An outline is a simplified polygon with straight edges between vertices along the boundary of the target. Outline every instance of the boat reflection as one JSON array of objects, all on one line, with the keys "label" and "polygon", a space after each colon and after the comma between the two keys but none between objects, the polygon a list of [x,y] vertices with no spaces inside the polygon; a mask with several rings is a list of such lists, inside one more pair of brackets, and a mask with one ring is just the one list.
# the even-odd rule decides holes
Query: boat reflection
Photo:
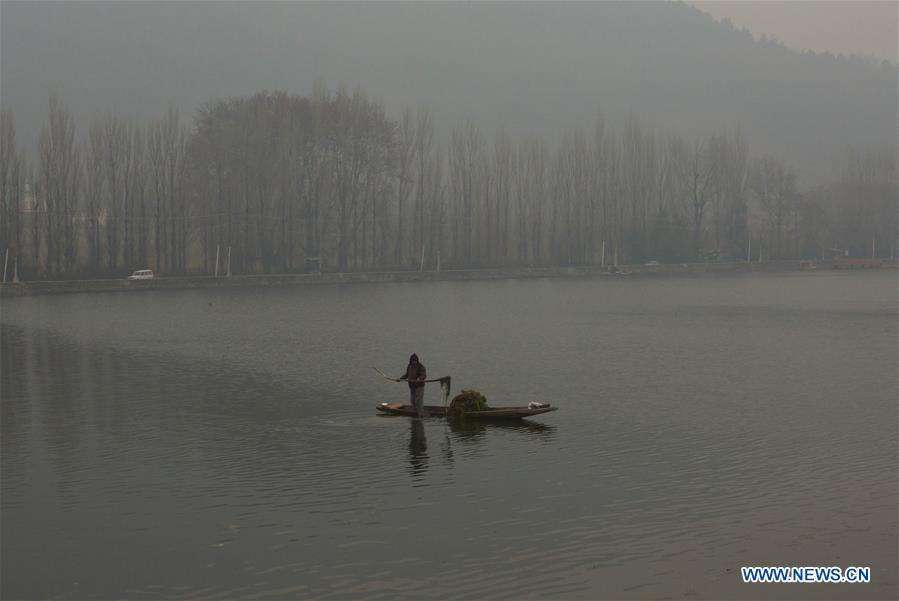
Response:
[{"label": "boat reflection", "polygon": [[[476,420],[448,420],[442,423],[449,426],[442,429],[445,434],[445,441],[438,446],[450,466],[454,463],[452,439],[464,444],[480,441],[490,432],[514,432],[540,439],[544,442],[550,442],[555,436],[556,426],[525,420],[491,421]],[[444,420],[410,418],[410,435],[408,445],[409,471],[413,482],[422,482],[428,470],[430,458],[425,427],[428,423],[429,427]],[[384,415],[383,419],[399,419],[398,417]]]},{"label": "boat reflection", "polygon": [[522,434],[536,436],[549,441],[554,435],[556,427],[542,423],[525,420],[491,421],[460,419],[462,420],[449,420],[450,429],[455,438],[462,440],[477,438],[483,436],[490,430],[497,431],[518,432]]}]

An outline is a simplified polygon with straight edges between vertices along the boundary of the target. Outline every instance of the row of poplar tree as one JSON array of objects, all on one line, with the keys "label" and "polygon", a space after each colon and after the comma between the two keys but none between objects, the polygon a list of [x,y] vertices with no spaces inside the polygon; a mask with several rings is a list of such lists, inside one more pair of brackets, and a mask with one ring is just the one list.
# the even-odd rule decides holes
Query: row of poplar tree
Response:
[{"label": "row of poplar tree", "polygon": [[24,278],[114,276],[149,267],[163,274],[212,273],[220,250],[227,249],[235,273],[297,272],[314,262],[329,270],[615,264],[646,261],[746,260],[752,247],[752,259],[814,258],[848,250],[854,257],[895,253],[897,168],[895,149],[849,151],[833,185],[799,192],[794,170],[770,155],[751,157],[744,133],[738,128],[688,139],[644,128],[631,117],[618,132],[597,119],[592,129],[567,132],[551,145],[539,138],[513,138],[502,129],[488,139],[473,121],[458,125],[441,145],[429,109],[405,110],[395,119],[363,92],[317,86],[309,97],[278,92],[210,101],[196,113],[189,127],[175,109],[156,122],[140,126],[109,113],[94,120],[84,136],[77,133],[74,117],[52,93],[47,120],[38,139],[36,159],[29,159],[17,146],[14,116],[5,108],[0,119],[0,253],[8,248]]}]

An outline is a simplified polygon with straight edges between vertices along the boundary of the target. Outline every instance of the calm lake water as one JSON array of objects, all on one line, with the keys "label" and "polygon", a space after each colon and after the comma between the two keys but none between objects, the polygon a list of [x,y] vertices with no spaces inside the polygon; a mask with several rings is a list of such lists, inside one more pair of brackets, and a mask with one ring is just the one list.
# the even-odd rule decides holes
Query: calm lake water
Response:
[{"label": "calm lake water", "polygon": [[[383,599],[504,598],[552,599],[897,598],[897,274],[885,271],[868,273],[831,272],[659,278],[648,277],[348,285],[27,297],[2,300],[2,423],[2,598],[250,598]],[[383,381],[370,366],[398,373],[414,350],[433,376],[452,375],[454,389],[477,388],[495,405],[553,402],[562,409],[518,425],[453,427],[439,419],[413,420],[375,414],[376,403],[408,399],[406,386]],[[742,585],[738,569],[745,565],[871,566],[869,585]],[[441,404],[439,386],[428,385],[426,402]]]}]

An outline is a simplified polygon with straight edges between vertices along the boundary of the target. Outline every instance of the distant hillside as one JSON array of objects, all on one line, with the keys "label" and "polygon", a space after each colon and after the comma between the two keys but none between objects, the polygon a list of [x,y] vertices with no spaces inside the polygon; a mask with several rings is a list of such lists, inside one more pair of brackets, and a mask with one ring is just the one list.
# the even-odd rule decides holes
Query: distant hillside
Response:
[{"label": "distant hillside", "polygon": [[896,145],[898,102],[896,66],[859,59],[796,52],[737,30],[679,2],[462,4],[310,3],[2,3],[0,82],[3,102],[15,110],[21,143],[32,144],[44,118],[48,88],[54,85],[85,127],[91,115],[109,109],[125,116],[157,117],[171,104],[189,113],[210,98],[274,88],[308,93],[315,79],[358,85],[385,102],[391,112],[422,103],[430,105],[442,132],[467,118],[477,119],[485,130],[503,125],[512,133],[554,137],[566,129],[591,123],[599,110],[615,125],[632,113],[645,123],[687,136],[741,123],[755,152],[771,152],[797,167],[804,184],[829,180],[836,159],[848,146]]}]

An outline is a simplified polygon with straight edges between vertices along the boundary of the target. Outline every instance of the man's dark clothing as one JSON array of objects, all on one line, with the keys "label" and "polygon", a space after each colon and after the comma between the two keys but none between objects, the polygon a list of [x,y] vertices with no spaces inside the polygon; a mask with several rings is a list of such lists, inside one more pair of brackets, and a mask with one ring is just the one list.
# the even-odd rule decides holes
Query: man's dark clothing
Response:
[{"label": "man's dark clothing", "polygon": [[413,354],[410,359],[406,372],[400,379],[407,380],[410,390],[410,404],[415,407],[417,415],[421,417],[425,416],[424,409],[424,382],[418,382],[413,380],[423,380],[427,378],[427,374],[425,366],[418,361],[417,356]]},{"label": "man's dark clothing", "polygon": [[422,363],[414,364],[410,363],[407,367],[406,373],[399,379],[408,380],[408,382],[410,389],[414,389],[424,387],[424,382],[416,382],[412,380],[427,379],[427,372],[425,367]]}]

